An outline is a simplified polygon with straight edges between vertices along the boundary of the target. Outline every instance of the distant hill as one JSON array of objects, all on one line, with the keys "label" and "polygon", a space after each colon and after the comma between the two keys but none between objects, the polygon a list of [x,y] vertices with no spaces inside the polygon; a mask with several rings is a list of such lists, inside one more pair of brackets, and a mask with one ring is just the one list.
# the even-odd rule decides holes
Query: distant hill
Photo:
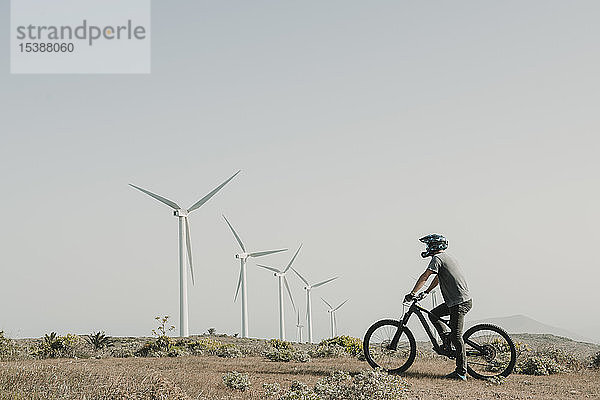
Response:
[{"label": "distant hill", "polygon": [[594,343],[595,341],[564,329],[542,323],[524,315],[515,315],[511,316],[492,318],[474,321],[467,321],[465,325],[469,327],[478,323],[489,323],[497,325],[505,329],[507,332],[517,334],[525,333],[532,334],[551,334],[556,336],[565,337],[576,341],[583,342]]}]

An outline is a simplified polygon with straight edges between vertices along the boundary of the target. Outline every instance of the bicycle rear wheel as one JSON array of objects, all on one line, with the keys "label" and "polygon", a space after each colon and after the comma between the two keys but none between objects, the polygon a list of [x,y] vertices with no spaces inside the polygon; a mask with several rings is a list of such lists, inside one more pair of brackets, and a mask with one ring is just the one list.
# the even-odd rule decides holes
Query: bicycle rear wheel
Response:
[{"label": "bicycle rear wheel", "polygon": [[366,360],[373,368],[381,368],[390,373],[400,373],[406,371],[412,364],[416,356],[416,345],[414,337],[412,333],[407,327],[403,327],[399,342],[395,349],[390,349],[389,346],[400,325],[400,321],[386,319],[378,321],[371,326],[366,333],[363,342],[363,349]]},{"label": "bicycle rear wheel", "polygon": [[499,376],[507,377],[512,372],[516,362],[516,348],[510,336],[500,327],[490,324],[478,324],[467,330],[463,336],[465,344],[468,373],[475,378],[484,379]]}]

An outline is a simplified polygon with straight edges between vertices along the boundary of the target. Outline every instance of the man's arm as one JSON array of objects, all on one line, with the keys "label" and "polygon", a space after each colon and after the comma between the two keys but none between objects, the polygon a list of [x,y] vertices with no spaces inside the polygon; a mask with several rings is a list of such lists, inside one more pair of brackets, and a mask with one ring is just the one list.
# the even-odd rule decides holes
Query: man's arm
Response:
[{"label": "man's arm", "polygon": [[428,294],[437,286],[439,282],[438,278],[437,274],[429,286],[425,291]]},{"label": "man's arm", "polygon": [[[421,275],[418,279],[412,291],[411,292],[412,295],[415,295],[423,286],[429,277],[430,275],[434,273],[432,270],[428,269],[426,271],[421,274]],[[437,286],[437,275],[436,277],[430,286],[428,290],[432,289],[432,285],[434,288],[434,281]]]}]

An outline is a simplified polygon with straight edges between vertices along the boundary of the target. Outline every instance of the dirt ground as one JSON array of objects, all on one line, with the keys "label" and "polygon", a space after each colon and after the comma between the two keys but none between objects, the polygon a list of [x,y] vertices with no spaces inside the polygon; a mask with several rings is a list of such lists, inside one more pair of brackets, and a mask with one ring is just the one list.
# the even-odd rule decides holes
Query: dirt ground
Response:
[{"label": "dirt ground", "polygon": [[[311,385],[334,370],[341,370],[355,373],[370,368],[366,363],[350,358],[315,359],[307,363],[278,363],[269,361],[262,357],[250,357],[234,359],[189,356],[177,358],[118,358],[75,360],[36,360],[5,362],[0,363],[0,399],[117,399],[124,398],[223,399],[265,399],[262,384],[276,382],[286,389],[295,379]],[[600,371],[590,370],[541,377],[512,374],[502,385],[471,379],[467,382],[447,381],[439,378],[453,369],[453,362],[437,359],[418,359],[404,376],[408,383],[407,398],[416,400],[433,399],[600,399]],[[250,374],[251,388],[244,393],[226,388],[222,380],[223,374],[233,370]]]}]

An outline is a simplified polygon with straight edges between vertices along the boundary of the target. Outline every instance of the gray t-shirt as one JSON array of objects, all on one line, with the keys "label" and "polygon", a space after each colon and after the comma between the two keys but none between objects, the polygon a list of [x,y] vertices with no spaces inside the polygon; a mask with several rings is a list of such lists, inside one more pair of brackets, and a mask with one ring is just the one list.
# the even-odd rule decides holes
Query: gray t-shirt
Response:
[{"label": "gray t-shirt", "polygon": [[433,255],[427,268],[437,274],[443,298],[447,306],[451,307],[471,299],[467,283],[457,261],[445,252]]}]

